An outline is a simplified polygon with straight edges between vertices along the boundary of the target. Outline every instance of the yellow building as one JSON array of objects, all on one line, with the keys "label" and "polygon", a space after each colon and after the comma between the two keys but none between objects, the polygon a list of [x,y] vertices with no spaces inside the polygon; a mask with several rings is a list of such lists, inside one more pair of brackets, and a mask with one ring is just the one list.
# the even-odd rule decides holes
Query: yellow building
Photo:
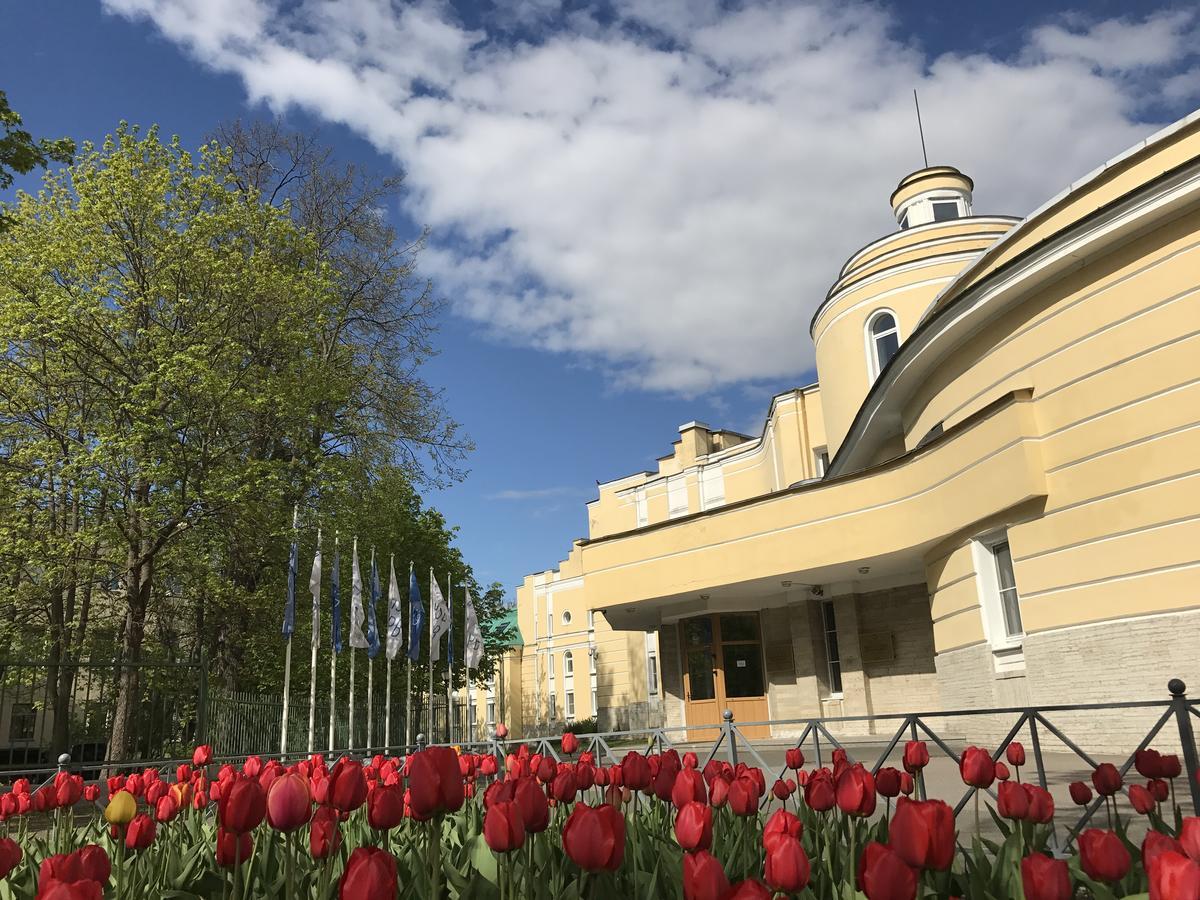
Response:
[{"label": "yellow building", "polygon": [[489,624],[489,630],[506,634],[506,648],[496,662],[491,678],[481,682],[473,681],[465,693],[467,732],[465,740],[488,740],[498,724],[504,724],[513,738],[522,737],[522,661],[524,650],[516,610],[507,610],[500,618]]},{"label": "yellow building", "polygon": [[[1200,114],[1194,114],[1088,174],[1024,219],[975,213],[970,179],[950,166],[929,167],[903,178],[890,200],[899,228],[857,251],[842,268],[810,323],[820,383],[775,396],[760,436],[748,437],[690,422],[658,469],[601,485],[589,508],[589,532],[557,570],[528,577],[518,593],[520,630],[531,647],[561,609],[601,652],[614,644],[611,686],[602,666],[596,688],[600,708],[644,703],[644,634],[656,635],[664,724],[712,725],[728,707],[739,721],[1006,705],[1161,698],[1171,675],[1200,686],[1200,174]],[[561,670],[539,668],[525,656],[525,697],[562,692]],[[1116,739],[1125,724],[1079,721]]]}]

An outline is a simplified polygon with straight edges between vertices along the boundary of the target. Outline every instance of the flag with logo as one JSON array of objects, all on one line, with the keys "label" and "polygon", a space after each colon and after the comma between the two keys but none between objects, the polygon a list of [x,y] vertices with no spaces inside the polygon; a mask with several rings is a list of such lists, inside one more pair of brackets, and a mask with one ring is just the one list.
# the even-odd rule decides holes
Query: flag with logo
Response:
[{"label": "flag with logo", "polygon": [[468,669],[477,669],[483,655],[484,644],[483,635],[472,600],[468,591],[465,601],[464,634],[464,656],[465,664]]},{"label": "flag with logo", "polygon": [[297,543],[294,538],[290,547],[286,600],[282,628],[282,635],[289,640],[294,632],[295,624],[295,587],[298,563],[298,548]]},{"label": "flag with logo", "polygon": [[322,556],[319,544],[316,551],[310,576],[309,588],[312,599],[312,633],[311,638],[313,648],[319,647],[319,636],[321,623],[320,602],[320,590],[322,575]]},{"label": "flag with logo", "polygon": [[387,623],[388,631],[386,649],[387,658],[392,661],[397,655],[403,644],[402,605],[394,568],[394,559],[389,560],[388,616]]},{"label": "flag with logo", "polygon": [[355,538],[352,554],[352,573],[350,627],[350,633],[349,642],[351,647],[357,649],[366,649],[369,645],[366,637],[363,632],[365,616],[362,599],[362,582],[357,553],[357,542]]},{"label": "flag with logo", "polygon": [[418,661],[420,653],[420,641],[425,625],[425,610],[414,569],[410,565],[409,602],[409,643],[408,656],[411,661]]},{"label": "flag with logo", "polygon": [[366,634],[368,645],[368,656],[373,660],[377,655],[381,646],[378,629],[376,612],[378,600],[380,595],[380,588],[376,558],[374,548],[372,548],[370,578],[370,599],[366,619],[367,629]]},{"label": "flag with logo", "polygon": [[441,592],[440,587],[431,572],[430,599],[430,658],[432,662],[440,661],[440,638],[444,635],[449,633],[450,625],[450,616],[448,603]]}]

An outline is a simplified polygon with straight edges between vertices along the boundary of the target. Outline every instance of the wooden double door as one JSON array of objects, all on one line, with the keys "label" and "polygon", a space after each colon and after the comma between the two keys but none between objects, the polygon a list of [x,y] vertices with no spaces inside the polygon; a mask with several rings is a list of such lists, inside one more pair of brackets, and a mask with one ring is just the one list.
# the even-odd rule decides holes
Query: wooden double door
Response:
[{"label": "wooden double door", "polygon": [[[726,708],[733,712],[735,724],[769,719],[759,617],[756,611],[705,615],[682,620],[679,627],[683,667],[686,722],[689,740],[714,740],[718,733],[715,729],[693,726],[720,725]],[[768,726],[738,727],[747,738],[769,737]]]}]

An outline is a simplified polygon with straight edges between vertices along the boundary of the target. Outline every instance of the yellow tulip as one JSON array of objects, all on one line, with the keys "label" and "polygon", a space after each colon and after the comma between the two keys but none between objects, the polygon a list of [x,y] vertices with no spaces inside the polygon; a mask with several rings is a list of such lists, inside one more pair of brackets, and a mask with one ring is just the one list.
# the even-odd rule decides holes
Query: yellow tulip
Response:
[{"label": "yellow tulip", "polygon": [[123,790],[116,793],[109,802],[104,811],[104,817],[110,824],[121,825],[127,824],[135,817],[137,810],[137,803],[132,794]]}]

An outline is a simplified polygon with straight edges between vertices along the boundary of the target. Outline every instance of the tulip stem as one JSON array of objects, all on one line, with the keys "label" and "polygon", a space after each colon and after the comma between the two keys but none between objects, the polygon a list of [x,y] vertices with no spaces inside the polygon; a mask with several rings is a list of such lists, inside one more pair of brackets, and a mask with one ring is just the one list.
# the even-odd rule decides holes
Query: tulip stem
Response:
[{"label": "tulip stem", "polygon": [[635,872],[634,885],[640,885],[640,862],[639,833],[640,829],[638,821],[638,792],[634,792],[633,797],[632,836],[634,855],[634,868]]},{"label": "tulip stem", "polygon": [[288,833],[286,837],[286,855],[285,868],[286,892],[287,900],[294,900],[295,862],[296,849],[295,844],[295,831]]}]

